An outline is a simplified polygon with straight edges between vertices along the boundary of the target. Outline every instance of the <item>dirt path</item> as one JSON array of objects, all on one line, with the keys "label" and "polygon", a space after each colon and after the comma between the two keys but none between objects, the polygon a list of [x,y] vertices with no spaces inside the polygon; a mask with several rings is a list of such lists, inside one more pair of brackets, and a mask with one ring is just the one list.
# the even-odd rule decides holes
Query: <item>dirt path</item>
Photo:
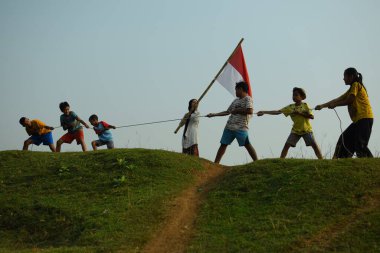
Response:
[{"label": "dirt path", "polygon": [[169,218],[156,233],[150,242],[149,241],[141,251],[145,253],[164,253],[176,252],[174,253],[184,252],[194,229],[194,224],[200,205],[210,189],[214,187],[217,181],[224,173],[226,169],[220,166],[204,162],[204,166],[206,170],[198,173],[195,184],[190,187],[183,192],[173,202],[167,217]]},{"label": "dirt path", "polygon": [[320,231],[310,238],[303,240],[298,243],[298,248],[310,248],[314,245],[323,251],[329,248],[331,244],[334,240],[348,231],[358,222],[363,216],[367,215],[377,209],[380,205],[380,190],[376,190],[372,196],[367,197],[366,205],[360,208],[356,209],[353,213],[336,223],[326,227]]}]

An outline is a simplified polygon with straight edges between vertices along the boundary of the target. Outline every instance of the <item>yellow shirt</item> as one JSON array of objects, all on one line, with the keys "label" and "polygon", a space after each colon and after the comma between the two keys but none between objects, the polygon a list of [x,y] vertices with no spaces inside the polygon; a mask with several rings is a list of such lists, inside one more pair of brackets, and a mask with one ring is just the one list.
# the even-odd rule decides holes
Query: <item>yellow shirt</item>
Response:
[{"label": "yellow shirt", "polygon": [[286,117],[290,115],[291,118],[294,124],[293,125],[291,132],[297,134],[297,135],[301,135],[312,132],[312,127],[310,123],[309,119],[297,114],[292,114],[295,112],[299,112],[308,113],[312,114],[312,113],[307,103],[301,103],[301,104],[297,106],[296,104],[291,104],[285,107],[280,110]]},{"label": "yellow shirt", "polygon": [[373,118],[373,114],[368,95],[364,86],[358,82],[354,82],[349,89],[344,95],[345,99],[346,98],[351,94],[355,96],[355,98],[352,104],[348,105],[348,109],[350,117],[353,122],[356,122],[361,119],[368,118]]},{"label": "yellow shirt", "polygon": [[28,135],[43,135],[48,133],[52,130],[45,128],[46,124],[39,120],[35,119],[33,120],[31,120],[31,126],[26,126],[25,128]]}]

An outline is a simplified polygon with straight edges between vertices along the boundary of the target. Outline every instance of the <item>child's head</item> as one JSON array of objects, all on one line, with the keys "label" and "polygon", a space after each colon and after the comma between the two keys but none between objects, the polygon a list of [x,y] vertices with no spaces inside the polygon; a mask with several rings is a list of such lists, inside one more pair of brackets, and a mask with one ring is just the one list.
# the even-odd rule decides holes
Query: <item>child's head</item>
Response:
[{"label": "child's head", "polygon": [[304,90],[304,89],[298,87],[294,87],[293,90],[293,95],[292,97],[294,102],[300,102],[305,99],[306,99],[306,94]]},{"label": "child's head", "polygon": [[361,74],[355,68],[349,67],[351,68],[347,68],[344,72],[344,79],[343,79],[346,85],[350,85],[355,82],[359,82],[359,83],[363,84],[362,79],[363,78]]},{"label": "child's head", "polygon": [[194,112],[196,109],[197,111],[198,103],[197,99],[191,99],[188,104],[188,109],[190,112],[193,108]]},{"label": "child's head", "polygon": [[90,120],[91,125],[96,126],[100,123],[98,123],[98,119],[97,115],[94,114],[89,117],[89,122]]},{"label": "child's head", "polygon": [[68,102],[64,101],[66,102],[61,102],[59,105],[59,107],[61,111],[62,112],[66,115],[69,115],[70,109],[70,104],[69,106]]},{"label": "child's head", "polygon": [[249,87],[247,83],[243,81],[239,81],[241,82],[237,82],[235,88],[236,96],[240,98],[241,97],[242,97],[248,93],[249,89]]},{"label": "child's head", "polygon": [[29,119],[25,117],[21,117],[19,121],[20,124],[24,127],[28,125],[30,125],[30,120]]}]

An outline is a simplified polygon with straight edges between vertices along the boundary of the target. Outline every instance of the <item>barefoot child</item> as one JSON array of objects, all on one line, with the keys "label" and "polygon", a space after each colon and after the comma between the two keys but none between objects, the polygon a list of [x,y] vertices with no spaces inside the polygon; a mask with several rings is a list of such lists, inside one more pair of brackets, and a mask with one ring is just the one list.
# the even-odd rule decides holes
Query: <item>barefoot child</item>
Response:
[{"label": "barefoot child", "polygon": [[38,146],[42,143],[44,144],[42,145],[48,145],[51,151],[55,153],[55,148],[53,139],[52,134],[52,132],[51,132],[54,128],[46,125],[46,124],[41,121],[37,119],[31,120],[25,117],[21,117],[23,118],[20,118],[19,123],[23,126],[30,137],[26,140],[25,141],[23,146],[23,150],[28,150],[28,146],[31,144],[34,144]]},{"label": "barefoot child", "polygon": [[198,106],[198,102],[197,99],[191,99],[188,104],[188,108],[190,115],[187,119],[186,121],[184,130],[182,138],[182,153],[197,156],[199,157],[198,142],[198,132],[199,118],[200,114],[197,110]]},{"label": "barefoot child", "polygon": [[259,116],[263,116],[264,114],[275,115],[284,114],[286,117],[290,115],[291,118],[294,123],[290,134],[285,144],[281,153],[281,158],[285,158],[287,154],[290,147],[295,147],[297,143],[301,137],[304,139],[306,146],[312,146],[316,155],[318,159],[322,159],[322,155],[313,135],[312,127],[308,119],[315,119],[307,103],[303,103],[302,100],[306,99],[306,94],[304,90],[300,88],[296,87],[293,90],[293,101],[296,102],[285,107],[280,110],[270,111],[260,111],[256,114]]},{"label": "barefoot child", "polygon": [[82,146],[82,150],[86,152],[87,148],[84,140],[84,136],[83,129],[81,125],[81,124],[85,126],[86,128],[90,128],[89,127],[82,119],[81,120],[75,112],[71,111],[70,112],[70,107],[68,103],[66,102],[62,102],[59,106],[60,109],[63,113],[60,117],[61,126],[63,127],[63,130],[68,130],[68,132],[60,138],[57,142],[57,147],[56,151],[60,153],[62,143],[67,143],[71,144],[74,139],[76,140],[78,145],[80,144]]},{"label": "barefoot child", "polygon": [[320,110],[327,107],[330,109],[340,106],[347,106],[350,117],[352,122],[349,126],[341,135],[338,140],[333,158],[347,158],[352,157],[355,152],[358,158],[369,157],[373,157],[373,155],[369,149],[368,145],[371,134],[374,117],[366,88],[365,87],[362,80],[362,75],[353,67],[345,69],[343,79],[345,84],[350,86],[348,90],[344,94],[337,98],[323,104],[317,106],[315,110]]},{"label": "barefoot child", "polygon": [[89,120],[91,124],[94,128],[95,133],[99,135],[99,140],[95,140],[91,142],[94,151],[98,149],[96,148],[103,145],[107,145],[108,150],[109,149],[113,149],[114,145],[112,136],[111,131],[108,130],[111,129],[116,129],[116,127],[108,124],[106,122],[102,121],[99,122],[98,119],[97,115],[94,114],[90,116]]},{"label": "barefoot child", "polygon": [[206,116],[208,117],[225,116],[230,115],[224,130],[220,143],[221,144],[219,148],[215,159],[215,163],[219,163],[227,148],[227,146],[231,144],[235,138],[237,139],[239,146],[244,146],[247,150],[253,160],[255,161],[258,159],[255,150],[251,144],[248,137],[248,122],[251,117],[253,113],[253,102],[252,98],[248,94],[248,84],[244,82],[237,82],[235,88],[237,98],[232,103],[227,110],[219,113],[211,113]]}]

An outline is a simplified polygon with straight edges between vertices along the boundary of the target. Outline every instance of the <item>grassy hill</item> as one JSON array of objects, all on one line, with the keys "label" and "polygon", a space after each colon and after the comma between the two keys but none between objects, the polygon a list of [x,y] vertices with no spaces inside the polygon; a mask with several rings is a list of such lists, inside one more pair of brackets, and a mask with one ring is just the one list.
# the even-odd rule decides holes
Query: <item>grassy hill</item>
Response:
[{"label": "grassy hill", "polygon": [[47,153],[12,151],[0,152],[0,251],[5,252],[24,251],[29,252],[33,250],[42,249],[47,252],[108,252],[116,250],[134,252],[144,245],[151,234],[164,219],[168,201],[192,183],[194,171],[203,170],[200,160],[172,152],[135,149],[137,150],[118,150],[81,153]]},{"label": "grassy hill", "polygon": [[328,160],[284,160],[272,159],[233,168],[226,175],[214,191],[209,194],[207,201],[198,215],[197,225],[198,229],[188,251],[193,252],[380,252],[380,159],[362,159]]},{"label": "grassy hill", "polygon": [[[171,200],[194,183],[197,174],[204,171],[205,162],[196,158],[166,151],[137,149],[116,150],[81,153],[51,153],[10,151],[0,152],[0,252],[139,252],[163,222],[169,209]],[[195,228],[187,252],[380,252],[380,159],[372,159],[350,159],[334,161],[279,159],[262,160],[255,163],[228,168],[216,186],[209,191],[197,215]]]}]

